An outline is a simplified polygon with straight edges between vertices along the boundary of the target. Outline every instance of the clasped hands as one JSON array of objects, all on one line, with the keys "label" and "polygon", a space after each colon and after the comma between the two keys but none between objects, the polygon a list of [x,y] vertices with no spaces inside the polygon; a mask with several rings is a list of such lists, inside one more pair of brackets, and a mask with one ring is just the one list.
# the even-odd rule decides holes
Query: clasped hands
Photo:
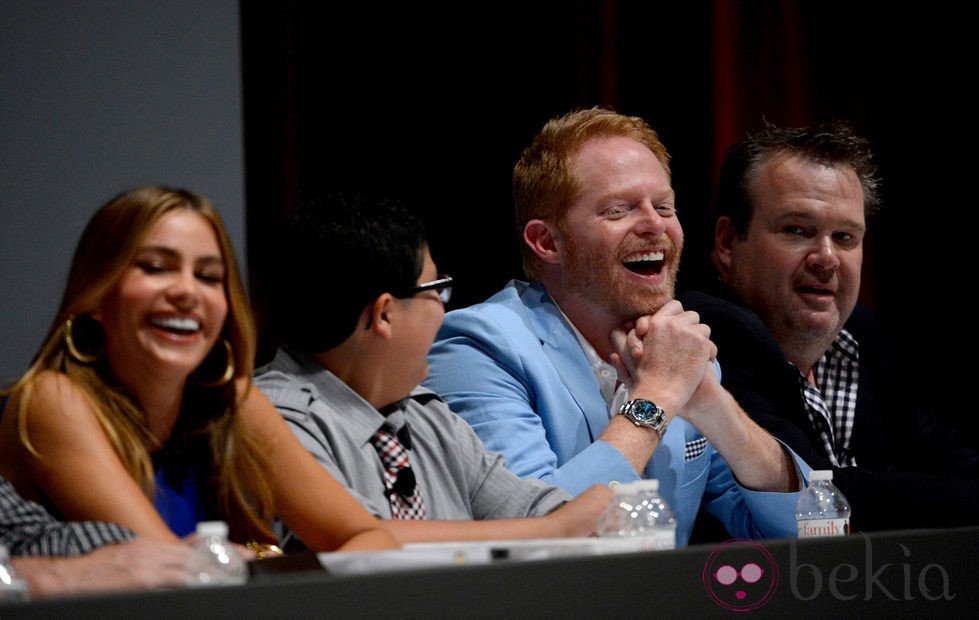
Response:
[{"label": "clasped hands", "polygon": [[710,398],[711,386],[719,386],[716,373],[706,371],[712,369],[718,348],[710,339],[710,327],[700,322],[699,314],[684,309],[679,301],[671,300],[652,315],[645,315],[614,330],[610,335],[613,351],[609,359],[617,370],[620,380],[629,388],[631,397],[645,397],[655,401],[665,409],[669,418],[679,414],[693,424],[699,412]]}]

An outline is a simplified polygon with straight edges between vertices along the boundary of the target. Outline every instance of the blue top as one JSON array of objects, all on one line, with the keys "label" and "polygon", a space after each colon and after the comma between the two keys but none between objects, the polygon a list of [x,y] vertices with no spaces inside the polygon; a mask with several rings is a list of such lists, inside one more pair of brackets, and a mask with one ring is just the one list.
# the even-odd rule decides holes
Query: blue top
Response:
[{"label": "blue top", "polygon": [[155,505],[158,512],[173,532],[179,537],[183,537],[194,532],[198,521],[206,520],[201,494],[193,466],[187,465],[184,469],[184,474],[180,479],[175,481],[172,476],[165,475],[166,465],[172,462],[173,456],[164,450],[152,455],[156,486]]}]

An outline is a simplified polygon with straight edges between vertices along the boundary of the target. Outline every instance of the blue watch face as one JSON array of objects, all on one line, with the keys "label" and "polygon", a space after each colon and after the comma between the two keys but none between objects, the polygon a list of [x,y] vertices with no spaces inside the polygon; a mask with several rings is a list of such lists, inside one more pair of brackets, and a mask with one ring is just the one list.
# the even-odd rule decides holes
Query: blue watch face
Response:
[{"label": "blue watch face", "polygon": [[653,402],[643,399],[635,399],[623,404],[620,411],[633,421],[638,426],[644,426],[654,429],[662,439],[663,434],[664,435],[667,423],[665,411]]},{"label": "blue watch face", "polygon": [[632,412],[637,419],[647,422],[652,422],[657,414],[657,407],[652,403],[648,401],[639,401],[633,405]]}]

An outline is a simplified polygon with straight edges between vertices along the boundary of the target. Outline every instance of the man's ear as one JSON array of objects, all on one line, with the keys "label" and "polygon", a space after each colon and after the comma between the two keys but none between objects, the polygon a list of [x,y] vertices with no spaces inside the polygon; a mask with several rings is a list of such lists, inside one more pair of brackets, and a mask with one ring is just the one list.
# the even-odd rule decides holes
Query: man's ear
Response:
[{"label": "man's ear", "polygon": [[728,216],[722,216],[718,218],[715,227],[715,241],[712,253],[712,261],[722,281],[727,281],[731,266],[733,250],[733,244],[737,236],[736,229]]},{"label": "man's ear", "polygon": [[367,306],[366,312],[369,313],[367,319],[367,329],[369,329],[382,338],[390,338],[393,330],[392,319],[398,309],[395,307],[398,303],[395,297],[389,293],[383,293]]},{"label": "man's ear", "polygon": [[539,219],[533,219],[528,221],[524,228],[523,235],[524,241],[541,260],[550,263],[558,263],[560,258],[555,235],[551,229],[551,225],[544,221]]}]

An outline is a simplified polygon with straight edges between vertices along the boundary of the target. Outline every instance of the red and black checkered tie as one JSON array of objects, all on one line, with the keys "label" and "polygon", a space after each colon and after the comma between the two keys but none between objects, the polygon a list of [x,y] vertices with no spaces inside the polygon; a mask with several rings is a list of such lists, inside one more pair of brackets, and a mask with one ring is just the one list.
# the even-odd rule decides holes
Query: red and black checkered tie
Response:
[{"label": "red and black checkered tie", "polygon": [[409,465],[407,452],[401,442],[391,432],[381,429],[371,438],[385,468],[384,476],[387,493],[392,509],[393,519],[424,519],[426,514],[413,472]]}]

